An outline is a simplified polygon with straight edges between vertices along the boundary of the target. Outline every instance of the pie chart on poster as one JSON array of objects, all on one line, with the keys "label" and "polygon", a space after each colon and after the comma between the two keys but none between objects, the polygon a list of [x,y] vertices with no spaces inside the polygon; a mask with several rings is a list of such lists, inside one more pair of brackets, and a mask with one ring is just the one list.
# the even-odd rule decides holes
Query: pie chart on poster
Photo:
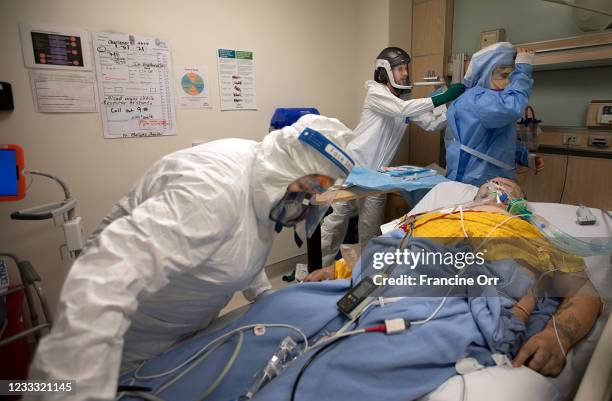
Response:
[{"label": "pie chart on poster", "polygon": [[181,79],[181,85],[184,92],[191,96],[195,96],[200,94],[204,89],[204,82],[201,76],[193,72],[189,72],[184,75]]}]

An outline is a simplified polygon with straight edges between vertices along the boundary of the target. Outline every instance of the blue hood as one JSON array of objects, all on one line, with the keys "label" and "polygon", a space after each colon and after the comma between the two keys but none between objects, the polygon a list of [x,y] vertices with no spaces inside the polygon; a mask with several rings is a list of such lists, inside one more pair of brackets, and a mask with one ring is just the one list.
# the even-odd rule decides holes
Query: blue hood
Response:
[{"label": "blue hood", "polygon": [[482,49],[473,55],[467,71],[464,77],[464,83],[467,89],[477,86],[486,88],[490,88],[491,80],[491,76],[494,69],[499,66],[510,66],[514,64],[514,60],[516,56],[516,49],[508,42],[500,42]]}]

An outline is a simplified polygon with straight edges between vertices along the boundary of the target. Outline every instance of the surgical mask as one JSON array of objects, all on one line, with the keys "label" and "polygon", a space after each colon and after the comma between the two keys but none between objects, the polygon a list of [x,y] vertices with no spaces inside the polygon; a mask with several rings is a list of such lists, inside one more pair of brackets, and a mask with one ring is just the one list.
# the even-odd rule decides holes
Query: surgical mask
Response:
[{"label": "surgical mask", "polygon": [[612,253],[612,238],[599,239],[600,242],[588,242],[578,238],[574,237],[560,229],[554,226],[540,216],[533,214],[530,219],[548,240],[560,249],[571,254],[584,257],[599,255],[604,255]]}]

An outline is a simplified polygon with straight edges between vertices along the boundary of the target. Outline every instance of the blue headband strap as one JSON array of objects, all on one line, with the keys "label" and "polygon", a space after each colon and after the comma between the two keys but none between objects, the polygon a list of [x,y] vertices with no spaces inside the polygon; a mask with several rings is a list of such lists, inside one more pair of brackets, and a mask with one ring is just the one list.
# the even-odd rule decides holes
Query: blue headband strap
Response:
[{"label": "blue headband strap", "polygon": [[309,145],[328,159],[333,163],[348,176],[355,163],[345,152],[318,131],[307,127],[300,135],[298,139],[303,142]]}]

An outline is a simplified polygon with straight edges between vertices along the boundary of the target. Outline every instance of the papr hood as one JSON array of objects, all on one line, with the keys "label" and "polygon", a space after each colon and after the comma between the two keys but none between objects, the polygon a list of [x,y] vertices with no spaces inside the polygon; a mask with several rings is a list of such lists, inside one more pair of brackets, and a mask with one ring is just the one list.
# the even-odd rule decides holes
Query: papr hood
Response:
[{"label": "papr hood", "polygon": [[472,56],[468,69],[464,77],[464,83],[467,89],[477,86],[486,88],[490,88],[492,71],[497,67],[502,66],[513,66],[516,55],[516,49],[508,42],[499,42],[481,49]]}]

